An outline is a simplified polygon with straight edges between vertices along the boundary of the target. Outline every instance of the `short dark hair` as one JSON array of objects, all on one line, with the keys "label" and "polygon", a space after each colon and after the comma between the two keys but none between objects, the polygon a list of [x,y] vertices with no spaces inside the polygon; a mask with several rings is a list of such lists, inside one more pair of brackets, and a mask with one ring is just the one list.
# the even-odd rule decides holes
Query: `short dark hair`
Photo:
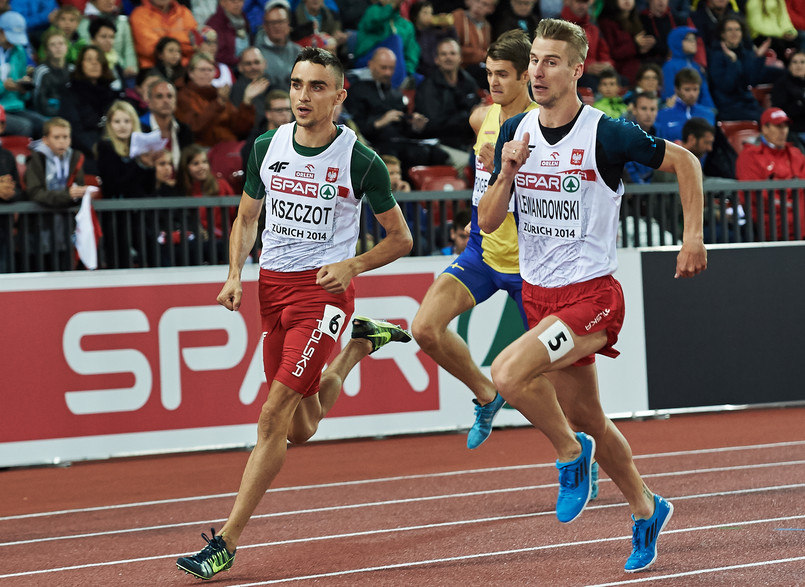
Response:
[{"label": "short dark hair", "polygon": [[344,82],[344,69],[343,65],[336,55],[322,48],[309,47],[305,47],[297,56],[294,62],[294,66],[301,62],[308,62],[321,65],[332,70],[336,79],[336,85],[338,89],[343,88]]},{"label": "short dark hair", "polygon": [[616,79],[616,81],[619,81],[619,77],[617,72],[614,68],[610,67],[605,67],[598,75],[599,80],[610,79]]},{"label": "short dark hair", "polygon": [[701,76],[698,72],[691,68],[683,68],[676,73],[674,80],[674,85],[677,89],[686,84],[695,84],[701,86],[702,82]]},{"label": "short dark hair", "polygon": [[633,100],[636,107],[639,99],[648,99],[652,101],[656,104],[658,104],[658,95],[654,92],[636,92]]},{"label": "short dark hair", "polygon": [[697,140],[702,138],[705,134],[710,133],[715,136],[715,129],[706,119],[699,117],[691,117],[684,125],[682,129],[682,139],[684,143],[692,134]]},{"label": "short dark hair", "polygon": [[511,62],[518,76],[522,75],[528,69],[530,58],[530,54],[531,42],[526,32],[518,28],[503,32],[488,48],[486,58],[496,61],[507,61]]},{"label": "short dark hair", "polygon": [[92,39],[97,35],[101,28],[108,28],[112,30],[116,33],[117,31],[117,27],[115,23],[110,19],[105,17],[99,17],[92,20],[91,19],[88,29],[90,39]]}]

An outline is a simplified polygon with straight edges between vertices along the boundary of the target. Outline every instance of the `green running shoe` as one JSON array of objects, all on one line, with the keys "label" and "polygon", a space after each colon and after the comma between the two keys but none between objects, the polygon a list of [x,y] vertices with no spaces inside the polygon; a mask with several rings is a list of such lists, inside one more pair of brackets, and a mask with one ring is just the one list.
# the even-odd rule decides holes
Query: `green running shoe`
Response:
[{"label": "green running shoe", "polygon": [[196,577],[205,580],[211,579],[218,572],[230,569],[233,563],[236,552],[229,553],[226,548],[224,540],[221,536],[215,536],[215,530],[211,527],[212,539],[208,538],[206,534],[202,533],[201,536],[208,544],[198,554],[188,557],[182,557],[177,560],[176,564],[179,569]]},{"label": "green running shoe", "polygon": [[407,343],[413,339],[410,333],[397,325],[382,321],[360,316],[354,316],[352,322],[352,338],[362,338],[368,340],[372,343],[373,349],[370,354],[374,353],[388,343],[393,341]]}]

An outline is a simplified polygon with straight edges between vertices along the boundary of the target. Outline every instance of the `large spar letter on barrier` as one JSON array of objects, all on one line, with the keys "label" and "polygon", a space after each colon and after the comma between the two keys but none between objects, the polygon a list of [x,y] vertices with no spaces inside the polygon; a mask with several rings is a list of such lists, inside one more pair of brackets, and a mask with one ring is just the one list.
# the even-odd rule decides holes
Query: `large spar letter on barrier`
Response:
[{"label": "large spar letter on barrier", "polygon": [[107,334],[136,333],[148,332],[150,328],[147,316],[139,309],[81,312],[72,316],[65,326],[62,343],[65,360],[71,369],[82,375],[121,373],[133,373],[135,382],[131,388],[79,391],[65,391],[65,399],[69,410],[76,415],[135,411],[144,406],[150,395],[152,384],[151,368],[145,355],[134,349],[84,351],[81,347],[81,341],[84,336]]},{"label": "large spar letter on barrier", "polygon": [[240,313],[223,311],[219,305],[211,306],[179,307],[171,308],[164,313],[159,323],[160,382],[162,405],[169,410],[175,410],[180,406],[182,397],[181,382],[180,346],[179,337],[180,332],[222,330],[227,333],[227,342],[223,345],[181,349],[181,356],[188,368],[194,371],[213,371],[233,368],[240,363],[246,350],[248,334],[245,322]]}]

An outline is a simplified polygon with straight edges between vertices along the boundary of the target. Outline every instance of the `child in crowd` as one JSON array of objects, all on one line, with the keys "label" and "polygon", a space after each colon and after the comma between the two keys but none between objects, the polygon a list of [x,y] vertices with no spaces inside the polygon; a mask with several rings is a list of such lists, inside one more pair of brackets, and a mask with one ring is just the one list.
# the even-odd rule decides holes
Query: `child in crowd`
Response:
[{"label": "child in crowd", "polygon": [[97,17],[91,22],[88,29],[91,43],[96,46],[103,52],[110,69],[114,75],[114,80],[110,83],[110,88],[117,92],[123,91],[127,84],[125,74],[115,47],[115,38],[117,30],[115,23],[110,19],[103,17]]},{"label": "child in crowd", "polygon": [[[0,146],[0,205],[9,204],[23,200],[23,196],[16,161],[13,153]],[[7,222],[0,222],[0,273],[5,273],[11,270],[11,249],[10,244],[13,237],[12,231]],[[0,105],[0,135],[5,130],[6,118],[4,109]]]},{"label": "child in crowd", "polygon": [[181,64],[182,56],[182,47],[180,42],[175,38],[166,36],[159,39],[155,47],[154,54],[154,69],[160,73],[163,77],[177,86],[185,81],[186,68]]},{"label": "child in crowd", "polygon": [[681,26],[672,30],[668,36],[668,44],[671,56],[663,65],[662,69],[664,81],[661,98],[666,101],[675,95],[674,81],[676,74],[682,69],[686,68],[695,70],[701,76],[701,83],[698,104],[711,109],[715,108],[709,89],[706,74],[703,69],[694,59],[696,57],[698,48],[697,44],[698,40],[696,29],[685,26]]},{"label": "child in crowd", "polygon": [[[197,255],[194,245],[195,235],[192,229],[197,223],[198,213],[194,210],[184,210],[178,211],[164,210],[159,212],[158,223],[159,231],[155,238],[159,246],[159,265],[164,267],[175,266],[193,265],[197,264]],[[172,198],[184,195],[177,188],[177,181],[171,151],[165,149],[156,153],[154,161],[155,175],[155,183],[154,196]],[[154,267],[153,261],[148,264]]]},{"label": "child in crowd", "polygon": [[[68,41],[68,49],[66,57],[67,63],[75,63],[80,51],[87,43],[77,32],[78,26],[81,20],[81,13],[75,6],[69,5],[64,5],[55,12],[53,20],[53,25],[47,30],[57,29],[63,32]],[[44,61],[46,57],[45,48],[41,44],[36,57],[40,63]]]},{"label": "child in crowd", "polygon": [[[210,196],[230,196],[235,195],[234,191],[225,179],[217,177],[212,173],[205,149],[197,144],[193,144],[183,149],[177,174],[177,183],[180,194],[197,197]],[[224,223],[221,208],[215,208],[212,222],[208,221],[208,208],[200,208],[200,214],[202,231],[202,236],[205,242],[205,256],[209,262],[211,258],[212,243],[215,243],[217,262],[225,262],[223,242],[224,230],[229,230],[229,226],[224,227]],[[235,209],[230,209],[228,223],[231,224],[235,214]]]},{"label": "child in crowd", "polygon": [[33,94],[33,108],[44,116],[51,117],[58,114],[62,96],[70,80],[70,74],[74,67],[72,64],[67,64],[66,59],[68,48],[68,41],[63,31],[52,27],[42,35],[42,46],[45,50],[46,58],[34,71],[33,80],[34,87]]},{"label": "child in crowd", "polygon": [[[55,116],[44,123],[42,140],[33,144],[32,152],[27,161],[24,176],[24,182],[28,199],[50,208],[63,208],[75,205],[81,200],[86,189],[84,178],[84,154],[71,148],[71,125],[67,120]],[[69,232],[63,223],[72,221],[70,216],[54,215],[52,224],[43,230],[40,239],[42,249],[46,256],[45,267],[34,267],[38,270],[67,270],[70,265],[70,247],[66,236]]]},{"label": "child in crowd", "polygon": [[616,119],[622,118],[628,109],[628,106],[621,96],[621,87],[619,82],[618,75],[614,68],[606,68],[599,73],[598,91],[601,97],[592,106],[602,111],[609,116]]},{"label": "child in crowd", "polygon": [[692,69],[685,68],[677,72],[674,81],[675,92],[673,105],[664,108],[659,111],[656,120],[657,136],[672,142],[682,142],[682,128],[687,121],[694,117],[704,118],[710,124],[715,126],[715,116],[712,109],[702,106],[698,102],[702,79],[698,72]]},{"label": "child in crowd", "polygon": [[41,136],[44,117],[37,112],[26,110],[25,105],[33,85],[28,69],[28,65],[26,24],[24,18],[18,12],[8,11],[0,14],[0,51],[2,55],[2,66],[0,70],[0,102],[6,113],[6,134],[26,136],[37,138]]}]

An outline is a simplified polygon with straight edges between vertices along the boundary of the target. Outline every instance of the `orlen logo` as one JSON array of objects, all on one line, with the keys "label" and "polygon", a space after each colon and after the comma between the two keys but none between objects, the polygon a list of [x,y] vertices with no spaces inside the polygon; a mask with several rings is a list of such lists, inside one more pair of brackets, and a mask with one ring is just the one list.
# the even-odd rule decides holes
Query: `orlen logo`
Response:
[{"label": "orlen logo", "polygon": [[558,152],[555,151],[550,154],[550,159],[541,161],[539,166],[546,167],[555,167],[559,166],[559,156],[560,156]]},{"label": "orlen logo", "polygon": [[294,175],[298,177],[309,179],[315,179],[315,167],[311,164],[306,164],[305,167],[306,171],[296,171]]},{"label": "orlen logo", "polygon": [[561,192],[561,184],[559,176],[542,174],[518,173],[516,176],[516,183],[517,187],[529,189],[557,192]]},{"label": "orlen logo", "polygon": [[277,175],[272,175],[270,183],[270,189],[278,192],[307,197],[316,198],[318,194],[318,184],[311,182],[282,177]]}]

